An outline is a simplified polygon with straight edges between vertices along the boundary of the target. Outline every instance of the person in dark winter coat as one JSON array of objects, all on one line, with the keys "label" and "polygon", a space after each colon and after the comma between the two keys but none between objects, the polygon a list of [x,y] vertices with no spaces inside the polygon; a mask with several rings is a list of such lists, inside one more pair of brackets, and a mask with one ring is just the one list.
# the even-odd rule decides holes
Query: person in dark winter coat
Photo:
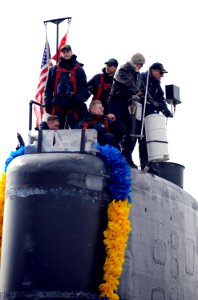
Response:
[{"label": "person in dark winter coat", "polygon": [[[146,102],[145,111],[145,117],[151,114],[160,113],[164,114],[167,118],[169,117],[173,117],[173,115],[170,110],[169,110],[165,100],[164,93],[164,92],[161,87],[161,79],[165,73],[168,73],[162,64],[158,62],[152,64],[147,72],[144,72],[140,74],[141,77],[144,83],[144,84],[148,86],[148,92],[152,98],[152,100]],[[139,141],[139,152],[141,167],[142,171],[148,164],[148,156],[146,143],[145,130],[143,132],[143,136]],[[148,79],[148,84],[147,82]]]},{"label": "person in dark winter coat", "polygon": [[119,143],[122,138],[124,134],[124,127],[118,122],[113,114],[104,115],[104,108],[101,101],[99,100],[95,100],[90,103],[89,108],[89,112],[88,116],[78,123],[76,127],[78,129],[94,129],[97,131],[98,135],[98,141],[100,145],[103,145],[108,144],[113,146],[119,149],[120,151],[120,147]]},{"label": "person in dark winter coat", "polygon": [[106,113],[107,113],[107,107],[108,103],[109,95],[113,81],[113,78],[118,66],[118,62],[116,59],[112,58],[105,62],[106,66],[102,69],[102,73],[99,73],[93,76],[88,82],[88,89],[90,93],[90,95],[93,95],[92,100],[92,101],[97,99],[101,101]]},{"label": "person in dark winter coat", "polygon": [[155,113],[157,113],[162,112],[166,117],[170,117],[173,115],[172,114],[168,108],[164,95],[164,91],[162,90],[161,83],[161,79],[167,71],[166,71],[161,63],[153,63],[149,69],[149,71],[141,73],[140,75],[146,87],[147,78],[149,75],[148,82],[148,91],[151,96],[153,101],[150,102],[148,101],[145,108],[145,116]]},{"label": "person in dark winter coat", "polygon": [[145,63],[145,57],[140,53],[135,53],[130,60],[120,67],[115,73],[113,83],[110,94],[109,112],[115,114],[116,118],[122,122],[126,129],[126,134],[123,140],[122,145],[123,149],[122,151],[123,155],[130,166],[134,168],[137,168],[132,159],[132,154],[137,138],[134,136],[136,132],[136,122],[134,117],[130,113],[129,108],[134,101],[138,98],[139,99],[138,95],[141,93],[144,88],[143,82],[142,82],[139,71]]},{"label": "person in dark winter coat", "polygon": [[67,123],[70,128],[74,128],[78,121],[84,117],[87,112],[87,108],[85,102],[89,97],[87,85],[87,78],[82,64],[77,61],[77,57],[72,51],[70,45],[63,45],[61,48],[61,52],[60,61],[57,65],[50,68],[44,94],[44,99],[45,109],[47,113],[58,116],[60,123],[60,129],[66,128],[66,116],[67,118]]}]

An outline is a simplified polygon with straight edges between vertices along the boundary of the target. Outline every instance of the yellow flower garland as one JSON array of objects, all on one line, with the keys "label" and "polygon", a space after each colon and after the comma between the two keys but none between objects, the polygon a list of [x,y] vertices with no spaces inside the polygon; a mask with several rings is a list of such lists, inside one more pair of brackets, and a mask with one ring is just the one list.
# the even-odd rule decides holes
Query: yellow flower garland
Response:
[{"label": "yellow flower garland", "polygon": [[6,180],[6,176],[5,172],[2,172],[2,175],[0,181],[0,256],[1,254],[2,238],[3,222],[4,203],[5,197]]},{"label": "yellow flower garland", "polygon": [[128,199],[124,200],[120,200],[118,201],[114,200],[109,204],[108,209],[108,226],[104,233],[104,242],[106,249],[106,258],[105,263],[103,268],[104,272],[103,278],[104,282],[99,286],[100,294],[100,298],[107,298],[110,300],[119,300],[117,293],[119,282],[119,278],[122,272],[122,267],[124,262],[124,258],[125,250],[127,245],[128,237],[129,232],[132,230],[130,222],[128,218],[130,210],[132,206],[128,201]]}]

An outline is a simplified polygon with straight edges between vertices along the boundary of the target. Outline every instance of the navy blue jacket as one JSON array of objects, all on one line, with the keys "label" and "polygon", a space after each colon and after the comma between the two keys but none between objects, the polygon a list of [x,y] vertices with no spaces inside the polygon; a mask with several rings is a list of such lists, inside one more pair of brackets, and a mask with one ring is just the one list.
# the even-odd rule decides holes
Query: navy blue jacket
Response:
[{"label": "navy blue jacket", "polygon": [[[164,114],[168,116],[168,115],[170,112],[167,106],[164,95],[164,92],[161,87],[161,83],[158,79],[157,81],[150,73],[149,77],[148,86],[148,92],[154,101],[156,101],[159,105],[159,107],[156,106],[151,103],[147,102],[145,110],[145,116],[152,114],[157,112],[157,113],[161,111]],[[140,75],[145,86],[147,81],[148,71],[146,72],[140,74]]]}]

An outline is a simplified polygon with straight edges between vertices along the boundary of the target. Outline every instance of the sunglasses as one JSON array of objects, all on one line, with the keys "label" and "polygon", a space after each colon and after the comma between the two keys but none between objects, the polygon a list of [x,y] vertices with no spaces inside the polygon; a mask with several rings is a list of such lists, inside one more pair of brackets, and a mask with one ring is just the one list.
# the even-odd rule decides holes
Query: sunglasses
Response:
[{"label": "sunglasses", "polygon": [[68,49],[65,49],[60,51],[63,53],[70,52],[72,50]]},{"label": "sunglasses", "polygon": [[165,73],[159,70],[154,70],[159,73],[160,73],[161,76],[165,75],[163,74]]}]

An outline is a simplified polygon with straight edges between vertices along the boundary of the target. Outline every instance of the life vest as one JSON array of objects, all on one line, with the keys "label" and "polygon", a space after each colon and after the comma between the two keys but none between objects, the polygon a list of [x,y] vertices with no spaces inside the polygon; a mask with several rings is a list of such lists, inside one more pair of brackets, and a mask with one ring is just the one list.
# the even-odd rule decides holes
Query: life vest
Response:
[{"label": "life vest", "polygon": [[103,123],[107,131],[109,132],[109,126],[108,122],[106,118],[102,119],[104,120],[98,120],[98,119],[91,121],[85,121],[83,124],[83,129],[88,129],[89,127],[89,125],[99,123],[97,122]]},{"label": "life vest", "polygon": [[[76,93],[76,71],[79,67],[79,65],[75,65],[72,69],[67,68],[62,68],[58,65],[56,69],[55,83],[54,86],[54,96],[58,95],[57,94],[57,92],[60,76],[61,78],[61,73],[68,73],[69,77],[69,84],[71,84],[71,90],[73,95],[77,94]],[[64,93],[63,94],[64,96]]]},{"label": "life vest", "polygon": [[96,94],[92,97],[92,101],[95,100],[100,100],[101,98],[100,99],[103,90],[106,91],[107,89],[111,89],[112,84],[105,83],[104,78],[104,74],[100,74],[100,78],[99,85],[97,89]]}]

